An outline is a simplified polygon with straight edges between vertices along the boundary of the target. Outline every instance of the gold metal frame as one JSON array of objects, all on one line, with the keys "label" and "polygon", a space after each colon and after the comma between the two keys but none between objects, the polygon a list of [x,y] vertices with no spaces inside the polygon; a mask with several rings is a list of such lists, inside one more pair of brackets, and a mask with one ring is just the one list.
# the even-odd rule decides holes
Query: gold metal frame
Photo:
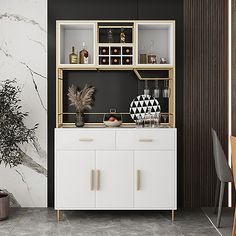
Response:
[{"label": "gold metal frame", "polygon": [[60,220],[60,210],[56,210],[56,214],[57,222],[61,221]]},{"label": "gold metal frame", "polygon": [[[171,94],[169,98],[169,124],[171,127],[175,127],[175,21],[171,20],[95,20],[81,20],[83,21],[77,20],[65,21],[58,20],[56,23],[56,128],[65,127],[73,127],[73,124],[63,122],[63,115],[69,115],[74,113],[63,113],[63,71],[66,70],[133,70],[139,80],[168,80],[171,91]],[[137,57],[136,53],[137,49],[137,42],[136,35],[137,27],[138,23],[155,23],[172,24],[173,30],[173,65],[161,65],[159,64],[155,66],[147,64],[141,65],[136,65]],[[84,65],[70,65],[66,64],[64,65],[60,64],[59,56],[60,48],[60,29],[61,25],[77,24],[78,23],[95,23],[95,33],[94,31],[95,38],[95,47],[94,49],[95,53],[94,64],[86,66]],[[133,33],[132,37],[133,39],[132,43],[126,43],[133,46],[133,65],[119,65],[115,66],[109,65],[98,65],[98,47],[102,45],[106,45],[106,43],[102,44],[98,42],[99,38],[98,36],[99,28],[104,28],[107,26],[100,26],[97,24],[102,22],[107,23],[121,23],[121,27],[123,22],[133,23],[133,26],[125,26],[123,27],[133,28],[132,33]],[[142,78],[138,70],[168,70],[169,75],[168,78]],[[106,113],[87,113],[85,114],[97,115],[101,115]],[[97,125],[99,126],[103,123],[89,123],[95,126]],[[118,44],[121,45],[125,45],[127,44]],[[121,113],[124,114],[130,114],[128,113]],[[129,125],[128,123],[125,124]]]},{"label": "gold metal frame", "polygon": [[175,220],[175,210],[172,210],[172,224]]}]

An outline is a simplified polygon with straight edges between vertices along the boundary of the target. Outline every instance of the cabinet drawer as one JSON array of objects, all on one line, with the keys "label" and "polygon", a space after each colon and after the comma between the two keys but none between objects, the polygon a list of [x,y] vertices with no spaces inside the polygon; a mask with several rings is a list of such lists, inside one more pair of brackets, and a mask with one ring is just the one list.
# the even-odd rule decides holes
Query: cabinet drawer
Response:
[{"label": "cabinet drawer", "polygon": [[174,150],[175,148],[175,141],[176,137],[175,133],[175,129],[159,129],[157,130],[132,130],[134,131],[123,130],[117,131],[116,136],[116,148],[120,150],[132,150],[130,149],[137,150]]},{"label": "cabinet drawer", "polygon": [[110,150],[115,149],[115,131],[109,131],[103,130],[105,131],[97,130],[82,130],[60,129],[56,129],[55,134],[56,145],[55,146],[57,150],[96,150],[94,149],[101,150]]}]

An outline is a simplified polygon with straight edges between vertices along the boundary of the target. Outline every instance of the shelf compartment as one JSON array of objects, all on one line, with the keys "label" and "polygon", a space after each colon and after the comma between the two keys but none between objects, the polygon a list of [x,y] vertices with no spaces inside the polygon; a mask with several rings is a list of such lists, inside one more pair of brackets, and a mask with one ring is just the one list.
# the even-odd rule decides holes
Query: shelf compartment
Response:
[{"label": "shelf compartment", "polygon": [[133,60],[132,56],[123,56],[122,59],[122,65],[132,65],[133,64]]},{"label": "shelf compartment", "polygon": [[[175,63],[174,58],[175,57],[174,52],[175,37],[174,36],[174,26],[175,28],[174,22],[152,22],[148,23],[147,21],[143,23],[136,23],[136,37],[137,41],[136,58],[136,65],[148,66],[152,67],[161,66],[165,67],[166,66],[174,66]],[[152,64],[148,62],[148,55],[156,55],[156,63]],[[161,65],[160,58],[165,58],[167,62]],[[146,63],[142,62],[140,56],[142,53],[144,58],[146,58]]]},{"label": "shelf compartment", "polygon": [[[89,55],[89,65],[95,65],[95,50],[96,32],[95,34],[96,24],[94,23],[83,22],[69,23],[58,23],[57,21],[57,52],[58,50],[57,57],[57,64],[70,64],[69,61],[69,55],[71,54],[73,45],[75,48],[75,53],[78,54],[78,63],[79,61],[79,51],[82,50],[82,43],[85,42],[87,51],[88,51]],[[84,66],[84,64],[77,64],[77,66]]]},{"label": "shelf compartment", "polygon": [[124,46],[122,48],[122,55],[132,55],[133,53],[133,48],[132,47]]},{"label": "shelf compartment", "polygon": [[104,47],[99,47],[99,54],[102,55],[109,55],[109,47],[107,46],[102,46]]},{"label": "shelf compartment", "polygon": [[109,65],[109,56],[99,56],[99,65]]},{"label": "shelf compartment", "polygon": [[[125,36],[125,42],[128,43],[132,43],[133,41],[133,24],[127,25],[124,24],[120,25],[121,24],[116,25],[112,24],[113,25],[104,25],[98,24],[98,43],[120,43],[120,36],[121,28],[125,29],[124,30]],[[110,29],[112,30],[113,42],[109,42],[108,37],[108,30]],[[102,23],[105,24],[107,23]]]},{"label": "shelf compartment", "polygon": [[110,50],[110,54],[113,55],[121,55],[121,47],[111,47]]},{"label": "shelf compartment", "polygon": [[119,56],[111,56],[110,59],[110,65],[121,65],[121,57]]}]

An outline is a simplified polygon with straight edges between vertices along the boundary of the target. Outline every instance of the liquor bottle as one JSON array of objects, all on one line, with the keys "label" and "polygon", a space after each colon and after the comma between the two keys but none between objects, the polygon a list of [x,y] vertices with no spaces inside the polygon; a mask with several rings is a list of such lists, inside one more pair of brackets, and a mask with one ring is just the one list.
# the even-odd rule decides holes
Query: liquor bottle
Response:
[{"label": "liquor bottle", "polygon": [[107,39],[108,43],[113,43],[114,41],[113,37],[113,33],[112,29],[109,29],[107,32]]},{"label": "liquor bottle", "polygon": [[126,37],[124,32],[124,28],[122,26],[120,36],[120,43],[125,43],[125,37]]},{"label": "liquor bottle", "polygon": [[75,49],[73,45],[72,50],[72,52],[69,56],[69,60],[70,64],[77,64],[78,62],[78,56],[75,52]]},{"label": "liquor bottle", "polygon": [[88,64],[88,59],[89,59],[88,55],[88,51],[86,49],[85,43],[84,41],[82,45],[83,45],[81,52],[80,50],[80,59],[79,60],[80,64]]}]

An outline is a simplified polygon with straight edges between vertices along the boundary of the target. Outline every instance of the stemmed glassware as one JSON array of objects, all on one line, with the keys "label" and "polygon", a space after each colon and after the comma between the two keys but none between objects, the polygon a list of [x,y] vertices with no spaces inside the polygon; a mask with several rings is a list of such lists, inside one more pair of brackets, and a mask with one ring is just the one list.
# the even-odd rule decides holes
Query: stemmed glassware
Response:
[{"label": "stemmed glassware", "polygon": [[168,81],[166,80],[164,80],[164,87],[162,93],[163,98],[169,98],[170,96],[170,91],[171,93],[169,86],[168,85]]},{"label": "stemmed glassware", "polygon": [[160,114],[160,112],[156,112],[154,116],[153,117],[153,122],[152,127],[155,128],[159,127],[160,123],[161,112]]},{"label": "stemmed glassware", "polygon": [[152,126],[152,122],[153,118],[152,117],[151,108],[149,108],[147,113],[145,114],[144,119],[144,127],[150,128]]},{"label": "stemmed glassware", "polygon": [[162,114],[161,117],[162,117],[164,122],[164,126],[168,126],[168,124],[167,120],[169,116],[169,114]]},{"label": "stemmed glassware", "polygon": [[[167,113],[155,112],[157,113],[153,114],[151,113],[151,109],[149,108],[147,112],[142,119],[140,116],[136,122],[136,127],[143,127],[141,126],[148,127],[159,127],[161,123],[161,119],[163,122],[161,126],[163,125],[163,127],[168,127],[169,122],[168,121],[169,114]],[[161,97],[161,94],[163,98],[169,98],[171,93],[171,90],[169,86],[169,82],[168,80],[164,80],[163,89],[160,89],[158,80],[155,80],[155,87],[153,91],[152,96],[156,99]],[[148,81],[146,79],[145,82],[144,95],[150,95],[151,91],[148,85]]]},{"label": "stemmed glassware", "polygon": [[145,80],[145,86],[144,91],[144,95],[149,95],[150,94],[150,90],[148,86],[148,82],[149,81]]},{"label": "stemmed glassware", "polygon": [[[165,98],[169,98],[170,96],[171,90],[170,88],[167,80],[164,80],[164,85],[162,91],[162,97]],[[155,83],[155,87],[153,91],[153,97],[155,98],[159,98],[161,94],[161,90],[158,83],[158,80],[156,80]],[[148,86],[148,81],[146,80],[145,79],[144,95],[150,95],[150,88]]]},{"label": "stemmed glassware", "polygon": [[155,89],[153,91],[153,97],[155,98],[159,98],[160,96],[160,89],[158,85],[158,80],[156,80],[155,83]]},{"label": "stemmed glassware", "polygon": [[143,126],[143,120],[141,115],[139,115],[137,120],[136,121],[136,127],[138,128],[142,128]]}]

